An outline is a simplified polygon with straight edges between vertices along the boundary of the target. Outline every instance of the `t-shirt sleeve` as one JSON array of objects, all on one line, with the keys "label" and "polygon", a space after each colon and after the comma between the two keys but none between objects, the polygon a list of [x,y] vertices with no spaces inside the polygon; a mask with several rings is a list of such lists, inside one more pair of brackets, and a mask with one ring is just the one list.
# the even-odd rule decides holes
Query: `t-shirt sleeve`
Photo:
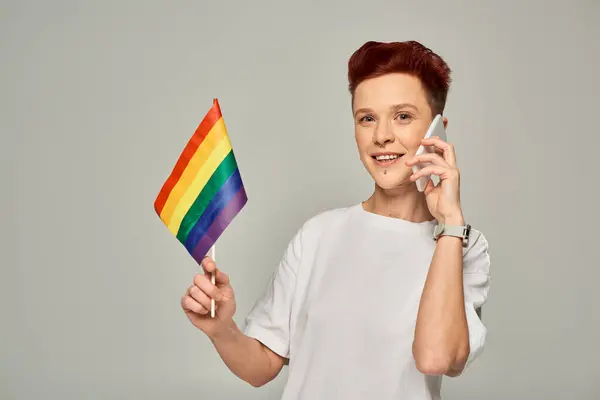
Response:
[{"label": "t-shirt sleeve", "polygon": [[467,367],[480,355],[483,350],[487,334],[487,329],[481,318],[481,308],[487,300],[490,286],[490,258],[488,250],[488,243],[485,237],[479,232],[476,231],[472,238],[472,243],[466,251],[463,257],[463,281],[467,323],[469,332],[470,353],[466,365]]},{"label": "t-shirt sleeve", "polygon": [[296,272],[300,261],[302,250],[302,230],[300,230],[289,243],[276,269],[270,279],[266,288],[245,319],[243,331],[245,335],[255,338],[274,352],[283,357],[289,358],[291,311],[296,282]]}]

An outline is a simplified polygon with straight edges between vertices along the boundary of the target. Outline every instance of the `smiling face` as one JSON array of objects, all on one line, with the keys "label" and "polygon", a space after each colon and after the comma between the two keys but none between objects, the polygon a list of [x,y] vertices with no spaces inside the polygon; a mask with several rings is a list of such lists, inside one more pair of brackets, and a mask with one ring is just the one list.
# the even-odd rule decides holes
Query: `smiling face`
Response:
[{"label": "smiling face", "polygon": [[385,190],[407,185],[416,185],[408,179],[413,170],[404,164],[406,159],[415,154],[434,116],[427,100],[427,95],[419,79],[412,75],[401,73],[394,73],[366,80],[360,83],[356,88],[354,95],[353,108],[355,128],[355,137],[361,161],[378,186]]}]

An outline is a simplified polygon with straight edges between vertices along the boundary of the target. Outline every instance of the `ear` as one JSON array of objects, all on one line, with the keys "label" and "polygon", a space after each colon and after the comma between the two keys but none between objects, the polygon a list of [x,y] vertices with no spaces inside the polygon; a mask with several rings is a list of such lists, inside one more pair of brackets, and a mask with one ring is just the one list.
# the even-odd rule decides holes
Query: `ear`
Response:
[{"label": "ear", "polygon": [[442,118],[442,119],[444,126],[445,129],[447,129],[448,121],[449,120],[445,117]]}]

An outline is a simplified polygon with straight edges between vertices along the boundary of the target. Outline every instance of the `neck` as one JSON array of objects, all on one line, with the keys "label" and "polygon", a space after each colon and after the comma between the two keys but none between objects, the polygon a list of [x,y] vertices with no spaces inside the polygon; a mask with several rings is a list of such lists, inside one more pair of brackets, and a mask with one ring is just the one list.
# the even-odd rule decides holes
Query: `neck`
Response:
[{"label": "neck", "polygon": [[369,199],[363,203],[363,207],[368,211],[373,213],[390,217],[402,219],[412,222],[421,222],[430,221],[434,219],[427,206],[425,195],[417,190],[413,185],[402,186],[392,189],[383,189],[376,185],[374,192]]}]

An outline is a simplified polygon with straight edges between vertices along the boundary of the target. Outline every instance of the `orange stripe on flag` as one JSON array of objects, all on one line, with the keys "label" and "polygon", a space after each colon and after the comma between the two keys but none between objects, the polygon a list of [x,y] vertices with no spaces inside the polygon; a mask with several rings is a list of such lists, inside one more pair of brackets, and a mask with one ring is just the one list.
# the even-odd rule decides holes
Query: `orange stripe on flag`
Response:
[{"label": "orange stripe on flag", "polygon": [[154,203],[155,211],[160,215],[171,192],[186,168],[189,162],[196,152],[198,148],[212,128],[222,116],[218,101],[214,98],[213,105],[197,128],[194,134],[190,139],[180,156],[169,177],[164,184]]},{"label": "orange stripe on flag", "polygon": [[177,226],[181,221],[182,211],[185,210],[184,214],[191,205],[190,201],[194,197],[198,195],[200,189],[210,177],[216,168],[215,162],[217,162],[216,158],[219,158],[218,162],[222,161],[231,147],[227,137],[223,118],[220,118],[211,130],[197,150],[194,156],[192,157],[182,175],[173,188],[164,206],[160,215],[161,219],[171,228],[174,216]]}]

